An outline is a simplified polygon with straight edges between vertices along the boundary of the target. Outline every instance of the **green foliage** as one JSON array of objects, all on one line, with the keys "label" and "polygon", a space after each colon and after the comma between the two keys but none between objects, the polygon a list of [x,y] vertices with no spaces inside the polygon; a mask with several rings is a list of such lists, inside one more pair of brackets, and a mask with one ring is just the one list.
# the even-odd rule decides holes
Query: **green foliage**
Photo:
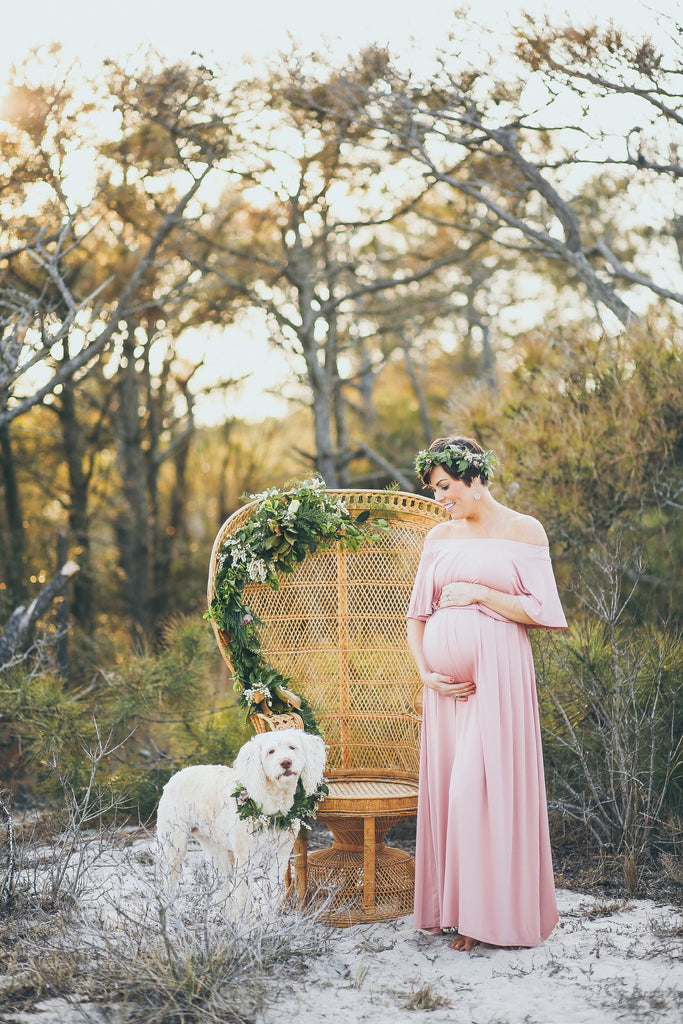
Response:
[{"label": "green foliage", "polygon": [[[218,735],[223,735],[222,750],[231,759],[241,743],[236,707],[216,714],[206,711],[210,673],[219,660],[211,632],[201,618],[175,618],[166,625],[158,651],[142,649],[120,657],[118,663],[108,670],[102,669],[90,685],[77,690],[64,688],[64,680],[49,667],[49,651],[42,645],[18,665],[0,673],[0,741],[8,750],[20,743],[19,768],[26,779],[39,778],[41,791],[55,797],[68,785],[77,799],[91,783],[107,794],[120,810],[148,815],[166,778],[179,763],[205,759],[207,750],[219,750]],[[91,780],[91,751],[100,747],[103,736],[108,756],[98,758],[96,776]]]},{"label": "green foliage", "polygon": [[433,469],[437,466],[445,466],[449,469],[451,476],[455,474],[458,479],[465,477],[475,468],[484,483],[494,476],[495,457],[491,450],[479,454],[463,446],[448,445],[441,451],[422,450],[417,454],[415,462],[415,468],[422,480]]},{"label": "green foliage", "polygon": [[683,526],[680,513],[683,490],[683,344],[680,326],[667,318],[653,319],[611,339],[584,325],[560,334],[530,334],[520,340],[498,392],[482,386],[455,393],[452,402],[459,432],[472,434],[500,456],[500,473],[493,492],[507,504],[538,517],[548,530],[558,580],[571,625],[567,633],[534,636],[550,803],[564,815],[581,822],[598,848],[618,853],[627,867],[673,841],[670,822],[679,819],[683,800],[683,648],[679,631],[683,592],[678,568],[683,552]]},{"label": "green foliage", "polygon": [[178,745],[190,748],[186,761],[190,764],[230,764],[243,744],[252,737],[253,733],[243,720],[243,716],[236,705],[215,711],[202,717],[194,718],[183,722],[181,728],[190,740]]},{"label": "green foliage", "polygon": [[136,821],[147,822],[153,818],[164,786],[171,776],[177,769],[171,761],[159,764],[133,763],[124,765],[112,773],[107,780],[107,787],[118,809],[123,815],[132,816]]},{"label": "green foliage", "polygon": [[499,483],[504,501],[541,519],[547,529],[557,560],[567,558],[566,583],[577,556],[586,548],[606,542],[618,534],[648,563],[630,614],[677,614],[683,605],[680,574],[674,571],[683,551],[683,533],[680,511],[683,488],[683,340],[680,327],[670,321],[638,325],[616,339],[597,337],[588,324],[562,336],[530,335],[520,341],[510,374],[497,392],[482,388],[455,395],[461,428],[495,450],[501,461]]},{"label": "green foliage", "polygon": [[321,782],[313,794],[306,795],[301,779],[299,779],[292,805],[287,813],[266,814],[263,809],[248,793],[244,786],[239,785],[232,795],[236,801],[238,817],[242,820],[249,821],[257,833],[271,827],[280,830],[293,829],[298,833],[300,826],[315,819],[318,804],[329,792],[329,788],[325,782]]},{"label": "green foliage", "polygon": [[613,630],[595,618],[573,625],[567,633],[551,642],[540,640],[539,673],[541,713],[544,732],[550,803],[566,815],[584,823],[600,847],[620,853],[628,852],[639,856],[667,846],[671,838],[667,821],[672,813],[680,813],[683,796],[683,640],[669,629],[637,628],[626,622]]},{"label": "green foliage", "polygon": [[40,671],[28,671],[26,665],[4,671],[0,677],[0,705],[3,722],[12,725],[16,736],[20,739],[27,756],[35,763],[46,764],[63,744],[73,748],[92,739],[94,734],[89,717],[83,715],[83,708],[76,695],[65,693],[62,679],[50,670]]},{"label": "green foliage", "polygon": [[648,623],[631,614],[631,605],[637,594],[643,568],[619,542],[585,550],[582,564],[576,565],[577,589],[585,612],[575,617],[565,635],[537,639],[542,724],[545,731],[551,802],[565,815],[581,821],[601,848],[619,853],[629,865],[676,839],[668,823],[680,815],[683,799],[683,638],[677,626],[660,619]]},{"label": "green foliage", "polygon": [[161,708],[167,708],[181,714],[189,714],[197,708],[203,694],[203,686],[208,662],[214,654],[213,638],[197,617],[172,619],[163,630],[161,644],[157,650],[146,647],[132,653],[107,679],[106,704],[112,724],[119,730],[127,729],[148,718]]},{"label": "green foliage", "polygon": [[173,725],[166,726],[165,735],[164,754],[152,758],[147,750],[140,750],[140,743],[124,754],[125,762],[106,778],[106,786],[119,811],[138,820],[148,821],[154,816],[163,787],[173,773],[190,764],[231,764],[240,748],[253,734],[243,722],[237,706],[214,710],[202,710],[202,696],[206,699],[205,689],[191,713],[179,715],[172,711]]}]

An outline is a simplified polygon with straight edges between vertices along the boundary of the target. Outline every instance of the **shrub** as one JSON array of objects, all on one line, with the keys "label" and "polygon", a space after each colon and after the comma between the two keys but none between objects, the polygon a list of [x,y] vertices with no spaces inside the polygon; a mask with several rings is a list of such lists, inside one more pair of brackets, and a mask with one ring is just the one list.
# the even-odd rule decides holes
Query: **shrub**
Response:
[{"label": "shrub", "polygon": [[669,840],[667,822],[683,800],[683,642],[679,630],[665,623],[650,625],[629,619],[628,608],[639,581],[635,567],[624,565],[617,550],[593,552],[593,578],[583,577],[580,594],[590,614],[574,623],[564,636],[535,638],[550,804],[568,816],[584,823],[598,847],[636,860]]},{"label": "shrub", "polygon": [[[230,762],[247,736],[230,693],[227,703],[211,682],[218,677],[219,657],[210,627],[199,617],[175,619],[167,625],[159,649],[139,649],[120,656],[116,664],[100,669],[86,686],[68,688],[54,669],[52,646],[40,637],[30,651],[0,673],[0,745],[5,745],[4,768],[16,791],[18,781],[33,792],[61,807],[66,786],[78,802],[94,789],[100,794],[102,811],[112,817],[114,811],[145,820],[152,814],[162,787],[172,772],[186,764],[209,761]],[[91,753],[104,745],[107,754],[97,756],[96,775],[91,779]]]}]

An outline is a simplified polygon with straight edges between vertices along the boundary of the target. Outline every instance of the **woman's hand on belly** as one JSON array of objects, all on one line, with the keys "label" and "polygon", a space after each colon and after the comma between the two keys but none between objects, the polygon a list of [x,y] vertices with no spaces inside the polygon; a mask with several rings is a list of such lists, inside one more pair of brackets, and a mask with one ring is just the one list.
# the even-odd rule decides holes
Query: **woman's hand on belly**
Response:
[{"label": "woman's hand on belly", "polygon": [[465,607],[478,602],[485,598],[489,588],[481,584],[458,581],[444,585],[439,600],[439,607]]},{"label": "woman's hand on belly", "polygon": [[476,686],[474,682],[453,682],[451,678],[446,675],[436,672],[428,672],[421,675],[421,679],[424,686],[434,690],[441,695],[455,699],[457,701],[465,701],[476,693]]},{"label": "woman's hand on belly", "polygon": [[446,584],[443,588],[439,599],[438,608],[459,607],[465,607],[478,603],[486,607],[512,622],[524,625],[537,625],[527,613],[517,595],[503,591],[499,591],[482,584],[457,581]]}]

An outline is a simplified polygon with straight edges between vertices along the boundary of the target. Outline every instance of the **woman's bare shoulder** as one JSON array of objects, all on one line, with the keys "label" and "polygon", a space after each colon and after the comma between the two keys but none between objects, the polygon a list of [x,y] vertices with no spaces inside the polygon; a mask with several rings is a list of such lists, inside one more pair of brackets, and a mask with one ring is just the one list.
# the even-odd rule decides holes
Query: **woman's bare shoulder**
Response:
[{"label": "woman's bare shoulder", "polygon": [[548,546],[548,539],[544,528],[540,521],[532,516],[520,513],[515,513],[507,522],[508,534],[509,539],[531,544]]},{"label": "woman's bare shoulder", "polygon": [[431,528],[426,535],[426,539],[435,539],[448,538],[453,536],[453,526],[451,522],[440,522]]}]

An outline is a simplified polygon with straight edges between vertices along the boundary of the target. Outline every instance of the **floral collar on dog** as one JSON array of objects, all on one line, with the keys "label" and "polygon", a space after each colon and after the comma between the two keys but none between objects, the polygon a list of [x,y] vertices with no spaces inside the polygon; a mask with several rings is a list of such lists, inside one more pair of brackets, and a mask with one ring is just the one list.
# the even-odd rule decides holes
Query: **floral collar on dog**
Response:
[{"label": "floral collar on dog", "polygon": [[330,792],[324,780],[311,795],[306,796],[301,779],[299,778],[292,805],[288,813],[266,814],[258,803],[250,797],[245,787],[241,783],[232,794],[236,802],[238,817],[242,820],[252,822],[254,831],[260,832],[268,828],[297,831],[302,826],[310,828],[309,821],[315,818],[318,803]]}]

